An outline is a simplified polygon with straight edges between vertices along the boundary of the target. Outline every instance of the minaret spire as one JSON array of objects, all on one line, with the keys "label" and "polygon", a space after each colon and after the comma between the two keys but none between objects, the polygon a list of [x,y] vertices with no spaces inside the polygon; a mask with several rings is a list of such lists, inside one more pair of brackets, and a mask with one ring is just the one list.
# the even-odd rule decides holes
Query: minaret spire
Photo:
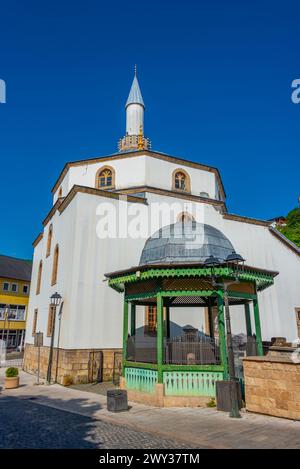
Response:
[{"label": "minaret spire", "polygon": [[126,111],[126,136],[119,141],[119,151],[127,151],[149,149],[151,145],[149,139],[144,137],[144,116],[145,106],[140,88],[137,77],[137,64],[134,67],[134,76],[132,84],[125,107]]}]

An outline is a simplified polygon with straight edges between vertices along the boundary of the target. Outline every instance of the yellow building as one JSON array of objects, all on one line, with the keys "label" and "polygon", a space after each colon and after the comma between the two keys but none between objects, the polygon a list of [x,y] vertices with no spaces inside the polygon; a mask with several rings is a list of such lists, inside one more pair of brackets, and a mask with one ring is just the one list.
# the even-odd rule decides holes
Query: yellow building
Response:
[{"label": "yellow building", "polygon": [[7,350],[23,350],[26,326],[27,310],[29,296],[30,284],[32,265],[31,261],[0,255],[0,340],[5,340]]}]

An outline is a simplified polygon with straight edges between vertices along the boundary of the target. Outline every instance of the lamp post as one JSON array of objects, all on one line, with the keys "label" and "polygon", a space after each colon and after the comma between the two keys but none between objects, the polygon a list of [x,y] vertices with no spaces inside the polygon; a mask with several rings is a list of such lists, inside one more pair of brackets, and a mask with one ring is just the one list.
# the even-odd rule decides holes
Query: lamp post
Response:
[{"label": "lamp post", "polygon": [[49,356],[47,375],[47,384],[50,384],[51,380],[51,374],[53,357],[53,353],[54,339],[55,331],[56,311],[57,307],[59,306],[62,298],[60,294],[56,292],[50,297],[50,305],[53,309],[51,338]]},{"label": "lamp post", "polygon": [[[218,258],[211,256],[205,260],[204,265],[211,268],[212,285],[222,287],[224,295],[225,314],[226,332],[226,339],[228,359],[228,367],[230,382],[230,394],[231,406],[230,417],[235,418],[240,418],[238,398],[237,387],[237,379],[235,373],[234,357],[232,337],[230,313],[228,291],[229,286],[239,283],[238,272],[239,264],[245,261],[242,257],[234,251],[228,255],[224,262],[220,262]],[[229,267],[232,266],[235,280],[231,281],[217,282],[215,272],[215,267],[219,266],[224,263]]]}]

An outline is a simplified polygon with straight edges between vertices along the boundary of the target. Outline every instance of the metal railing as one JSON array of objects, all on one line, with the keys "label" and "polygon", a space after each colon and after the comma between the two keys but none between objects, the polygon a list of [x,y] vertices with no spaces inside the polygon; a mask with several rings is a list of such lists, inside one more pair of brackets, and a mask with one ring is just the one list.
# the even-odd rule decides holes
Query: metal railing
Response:
[{"label": "metal railing", "polygon": [[165,364],[192,365],[217,365],[221,363],[220,356],[220,349],[218,340],[207,336],[199,336],[192,338],[186,337],[174,337],[166,339],[165,344]]},{"label": "metal railing", "polygon": [[130,336],[127,341],[127,360],[132,362],[153,363],[153,364],[157,363],[157,353],[156,340],[156,336],[148,337],[142,337]]}]

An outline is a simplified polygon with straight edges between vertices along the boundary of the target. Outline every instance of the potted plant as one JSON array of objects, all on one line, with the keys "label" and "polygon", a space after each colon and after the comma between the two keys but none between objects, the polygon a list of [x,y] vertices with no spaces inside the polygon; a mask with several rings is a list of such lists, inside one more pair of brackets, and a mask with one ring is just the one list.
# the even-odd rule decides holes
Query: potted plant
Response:
[{"label": "potted plant", "polygon": [[10,367],[6,369],[5,385],[5,389],[13,389],[18,387],[19,385],[19,372],[18,368],[12,367]]}]

